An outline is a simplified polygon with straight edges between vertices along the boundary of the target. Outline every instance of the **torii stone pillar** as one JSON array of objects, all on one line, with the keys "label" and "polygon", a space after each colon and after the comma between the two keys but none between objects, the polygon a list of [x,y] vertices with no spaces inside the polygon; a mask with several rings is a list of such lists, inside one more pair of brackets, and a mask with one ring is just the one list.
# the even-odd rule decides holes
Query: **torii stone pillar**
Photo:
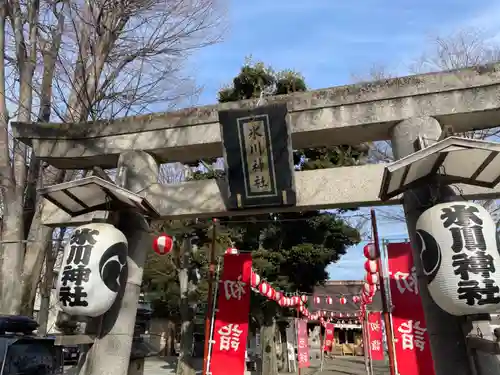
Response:
[{"label": "torii stone pillar", "polygon": [[[464,320],[446,313],[433,301],[428,291],[426,277],[423,272],[416,240],[416,222],[423,212],[440,201],[453,199],[456,194],[454,190],[448,186],[429,185],[421,188],[412,190],[405,193],[403,199],[404,210],[410,239],[412,244],[413,258],[418,280],[419,291],[424,311],[436,375],[472,375],[469,359],[465,342],[465,335],[462,327]],[[440,139],[442,131],[439,122],[431,117],[416,117],[402,121],[392,129],[392,149],[396,160],[416,152],[414,143],[420,137],[429,142]]]},{"label": "torii stone pillar", "polygon": [[[115,225],[126,235],[128,242],[128,273],[127,282],[124,288],[122,297],[118,299],[112,307],[104,316],[99,329],[100,335],[87,353],[80,371],[80,375],[125,375],[128,371],[138,303],[143,274],[143,269],[148,249],[144,246],[149,243],[149,224],[143,216],[136,212],[129,212],[120,212]],[[159,167],[154,157],[143,151],[131,151],[120,155],[117,168],[117,185],[136,193],[151,186],[158,181]]]}]

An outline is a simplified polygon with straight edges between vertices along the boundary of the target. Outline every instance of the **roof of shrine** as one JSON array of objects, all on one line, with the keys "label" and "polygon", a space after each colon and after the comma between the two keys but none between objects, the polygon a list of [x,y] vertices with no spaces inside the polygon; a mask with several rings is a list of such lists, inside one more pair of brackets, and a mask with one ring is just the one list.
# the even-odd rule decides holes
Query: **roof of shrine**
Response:
[{"label": "roof of shrine", "polygon": [[[355,296],[361,296],[362,288],[364,281],[360,280],[343,280],[339,281],[327,281],[324,285],[315,287],[313,297],[321,297],[319,303],[315,303],[313,298],[309,303],[309,311],[313,312],[318,310],[325,311],[329,311],[345,313],[354,313],[358,311],[360,307],[360,303],[354,303],[353,298]],[[367,306],[367,310],[374,311],[382,311],[382,304],[380,291],[377,291],[373,299],[373,303]],[[340,304],[340,297],[345,297],[347,301],[345,305]],[[332,297],[332,304],[328,304],[327,297]]]}]

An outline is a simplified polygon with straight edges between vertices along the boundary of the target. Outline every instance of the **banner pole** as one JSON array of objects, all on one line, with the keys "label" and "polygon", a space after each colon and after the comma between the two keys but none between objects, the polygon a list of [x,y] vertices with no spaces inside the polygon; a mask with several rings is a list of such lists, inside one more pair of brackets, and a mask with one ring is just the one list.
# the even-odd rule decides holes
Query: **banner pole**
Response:
[{"label": "banner pole", "polygon": [[[393,309],[391,305],[389,312],[389,318],[391,330],[391,336],[392,348],[394,355],[394,366],[396,374],[399,375],[398,369],[398,365],[396,351],[396,347],[394,337],[393,326],[394,328],[393,319]],[[388,251],[387,243],[382,240],[383,244],[382,249],[384,257],[383,268],[383,274],[389,275]],[[392,301],[390,286],[386,290],[388,301],[389,301],[392,306]]]},{"label": "banner pole", "polygon": [[296,322],[297,342],[297,365],[298,375],[301,375],[301,371],[299,359],[299,339],[298,335],[299,331],[298,329],[299,317],[299,309],[296,309],[296,315],[297,319]]},{"label": "banner pole", "polygon": [[383,270],[382,254],[380,247],[376,216],[375,210],[372,207],[371,212],[371,220],[374,246],[378,255],[378,264],[379,280],[380,294],[381,296],[386,338],[388,349],[389,363],[390,375],[396,375],[395,360],[392,326],[391,324],[390,313],[391,308],[389,305],[388,295],[386,290],[384,273]]},{"label": "banner pole", "polygon": [[370,370],[370,374],[374,375],[373,374],[373,362],[371,354],[370,344],[371,340],[370,334],[369,323],[368,316],[369,318],[369,312],[367,311],[365,312],[366,316],[367,335],[368,343],[368,349],[367,347],[369,362]]},{"label": "banner pole", "polygon": [[212,312],[210,324],[209,343],[207,356],[207,360],[206,371],[207,375],[210,374],[210,368],[211,358],[213,343],[214,325],[215,321],[216,307],[218,294],[220,274],[220,257],[217,263],[216,278],[216,287],[214,292],[212,308]]},{"label": "banner pole", "polygon": [[368,327],[367,326],[367,314],[365,310],[365,313],[362,319],[363,319],[362,329],[363,337],[364,345],[363,343],[364,353],[364,357],[365,367],[367,374],[371,375],[369,361],[369,342],[367,334]]},{"label": "banner pole", "polygon": [[204,354],[203,375],[207,375],[208,355],[209,350],[210,346],[209,340],[210,336],[210,329],[211,325],[210,322],[212,314],[213,296],[213,284],[215,273],[215,258],[216,236],[217,232],[216,229],[217,219],[213,218],[212,221],[213,226],[212,229],[212,238],[209,259],[208,282],[207,310],[205,320],[205,333]]},{"label": "banner pole", "polygon": [[[320,344],[321,352],[320,373],[324,372],[323,371],[324,359],[324,349],[326,335],[326,331],[325,330],[325,335],[322,336],[322,339]],[[321,331],[321,323],[320,325],[320,333]]]}]

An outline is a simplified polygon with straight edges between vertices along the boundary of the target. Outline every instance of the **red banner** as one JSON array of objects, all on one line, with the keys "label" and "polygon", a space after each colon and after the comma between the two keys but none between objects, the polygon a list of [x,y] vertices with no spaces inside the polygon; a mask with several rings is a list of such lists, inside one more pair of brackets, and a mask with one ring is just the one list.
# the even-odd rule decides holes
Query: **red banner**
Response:
[{"label": "red banner", "polygon": [[368,329],[369,346],[370,358],[373,360],[384,360],[383,335],[382,331],[381,318],[381,312],[369,312],[367,325]]},{"label": "red banner", "polygon": [[224,256],[224,266],[218,290],[218,303],[213,335],[212,352],[210,363],[210,371],[212,375],[242,374],[246,371],[245,357],[248,329],[248,321],[250,301],[250,281],[252,265],[252,258],[250,253],[241,253],[239,254],[228,254]]},{"label": "red banner", "polygon": [[332,350],[334,338],[334,324],[332,323],[327,323],[326,326],[325,331],[324,350],[326,352],[331,352]]},{"label": "red banner", "polygon": [[392,314],[393,330],[398,371],[400,375],[417,375],[422,374],[431,375],[435,374],[433,362],[422,304],[420,299],[418,283],[413,261],[411,245],[407,243],[389,243],[387,248],[388,252],[388,261],[390,280],[390,291],[393,308]]},{"label": "red banner", "polygon": [[308,342],[308,338],[307,321],[302,319],[296,319],[297,331],[297,342],[298,368],[307,368],[310,366],[310,362]]}]

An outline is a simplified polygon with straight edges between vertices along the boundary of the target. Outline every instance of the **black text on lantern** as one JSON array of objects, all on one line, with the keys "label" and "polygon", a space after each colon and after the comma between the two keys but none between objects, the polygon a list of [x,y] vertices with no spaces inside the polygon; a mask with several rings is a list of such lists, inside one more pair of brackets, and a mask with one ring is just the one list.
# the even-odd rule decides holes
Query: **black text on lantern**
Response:
[{"label": "black text on lantern", "polygon": [[70,249],[62,272],[61,285],[59,291],[59,300],[63,306],[68,306],[72,307],[79,306],[84,307],[88,306],[87,295],[85,291],[85,284],[89,281],[92,271],[88,266],[90,259],[92,250],[96,242],[95,236],[99,236],[99,231],[94,229],[86,228],[79,228],[73,233],[70,239]]},{"label": "black text on lantern", "polygon": [[[487,305],[500,303],[499,287],[491,276],[496,272],[493,257],[489,253],[484,236],[482,218],[478,215],[479,211],[476,207],[465,204],[457,204],[450,207],[443,208],[441,218],[444,228],[448,229],[452,238],[452,265],[454,269],[454,274],[460,277],[457,287],[458,298],[465,301],[467,305]],[[477,277],[470,277],[471,274]]]}]

